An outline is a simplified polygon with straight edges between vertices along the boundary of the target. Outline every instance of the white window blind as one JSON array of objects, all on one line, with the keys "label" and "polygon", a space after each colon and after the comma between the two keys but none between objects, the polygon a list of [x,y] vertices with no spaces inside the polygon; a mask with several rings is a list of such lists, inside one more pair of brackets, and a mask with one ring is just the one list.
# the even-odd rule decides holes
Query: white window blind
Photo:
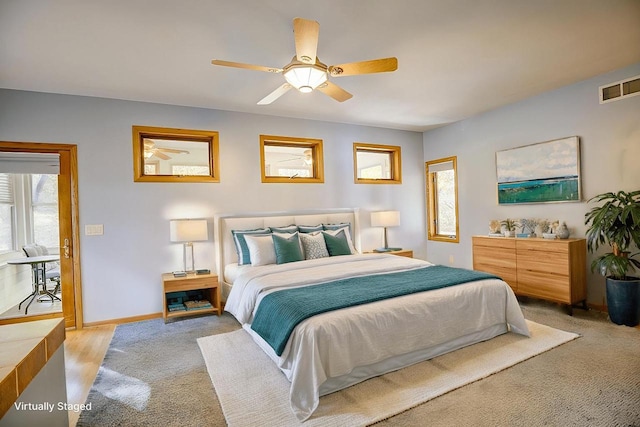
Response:
[{"label": "white window blind", "polygon": [[12,180],[10,175],[5,173],[0,173],[0,203],[4,203],[13,204],[14,199],[13,196],[13,189]]},{"label": "white window blind", "polygon": [[14,232],[15,228],[14,219],[14,201],[13,180],[13,176],[5,173],[0,173],[0,254],[11,252],[14,248]]},{"label": "white window blind", "polygon": [[36,153],[14,152],[0,152],[0,171],[5,173],[26,174],[59,174],[60,166],[60,155],[57,153]]},{"label": "white window blind", "polygon": [[452,161],[445,161],[445,162],[430,164],[428,166],[428,172],[431,173],[441,172],[454,169]]}]

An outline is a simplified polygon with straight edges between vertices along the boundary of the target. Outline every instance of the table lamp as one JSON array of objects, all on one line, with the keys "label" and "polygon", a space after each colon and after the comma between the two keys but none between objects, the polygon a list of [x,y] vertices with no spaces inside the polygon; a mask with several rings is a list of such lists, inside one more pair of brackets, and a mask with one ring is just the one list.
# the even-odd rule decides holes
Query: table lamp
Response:
[{"label": "table lamp", "polygon": [[388,247],[387,238],[387,227],[394,227],[400,225],[400,216],[399,211],[382,211],[378,212],[371,212],[371,227],[384,227],[384,247],[373,250],[376,252],[386,252],[398,250],[401,250],[401,248],[392,248]]},{"label": "table lamp", "polygon": [[180,242],[184,243],[183,250],[183,256],[184,272],[191,272],[195,271],[194,255],[193,246],[193,242],[198,241],[204,241],[208,240],[208,236],[207,221],[203,219],[202,220],[190,219],[178,219],[170,221],[170,238],[171,242]]}]

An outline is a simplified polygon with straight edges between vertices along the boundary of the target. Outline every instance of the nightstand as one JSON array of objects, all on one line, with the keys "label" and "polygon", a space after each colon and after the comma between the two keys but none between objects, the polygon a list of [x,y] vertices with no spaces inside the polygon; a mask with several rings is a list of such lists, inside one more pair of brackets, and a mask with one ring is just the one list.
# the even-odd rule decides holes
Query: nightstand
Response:
[{"label": "nightstand", "polygon": [[394,251],[387,252],[394,255],[407,257],[412,258],[413,258],[413,251],[411,250],[406,250],[403,249]]},{"label": "nightstand", "polygon": [[413,250],[401,249],[397,250],[385,252],[374,252],[376,251],[364,252],[367,253],[385,253],[412,258],[413,258]]},{"label": "nightstand", "polygon": [[[169,318],[211,313],[221,314],[221,305],[220,288],[217,275],[213,274],[189,274],[184,277],[176,277],[171,273],[166,273],[162,275],[163,289],[163,315],[165,324]],[[186,310],[170,311],[168,294],[175,292],[185,292],[189,297],[200,298],[210,303],[212,307],[197,308]]]}]

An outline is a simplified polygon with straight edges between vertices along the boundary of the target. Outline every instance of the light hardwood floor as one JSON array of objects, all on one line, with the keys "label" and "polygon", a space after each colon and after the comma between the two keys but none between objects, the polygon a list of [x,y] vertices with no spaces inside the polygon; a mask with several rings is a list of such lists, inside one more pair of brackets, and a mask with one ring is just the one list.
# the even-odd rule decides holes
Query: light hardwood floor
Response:
[{"label": "light hardwood floor", "polygon": [[[69,404],[84,404],[111,341],[116,325],[111,324],[85,328],[80,330],[67,330],[64,346],[67,394],[67,400]],[[69,411],[69,427],[75,427],[80,415],[80,412]]]}]

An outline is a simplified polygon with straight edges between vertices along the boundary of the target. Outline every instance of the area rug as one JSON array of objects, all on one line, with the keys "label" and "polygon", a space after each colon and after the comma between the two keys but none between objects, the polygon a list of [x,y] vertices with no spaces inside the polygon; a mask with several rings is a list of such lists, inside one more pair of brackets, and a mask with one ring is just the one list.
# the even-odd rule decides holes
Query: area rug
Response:
[{"label": "area rug", "polygon": [[264,426],[366,426],[395,415],[441,395],[496,373],[574,339],[580,335],[559,330],[527,320],[531,333],[530,338],[511,333],[375,378],[321,398],[319,407],[310,419],[300,424],[289,408],[289,383],[283,374],[252,340],[244,330],[200,338],[198,342],[228,425],[234,427],[259,425]]}]

